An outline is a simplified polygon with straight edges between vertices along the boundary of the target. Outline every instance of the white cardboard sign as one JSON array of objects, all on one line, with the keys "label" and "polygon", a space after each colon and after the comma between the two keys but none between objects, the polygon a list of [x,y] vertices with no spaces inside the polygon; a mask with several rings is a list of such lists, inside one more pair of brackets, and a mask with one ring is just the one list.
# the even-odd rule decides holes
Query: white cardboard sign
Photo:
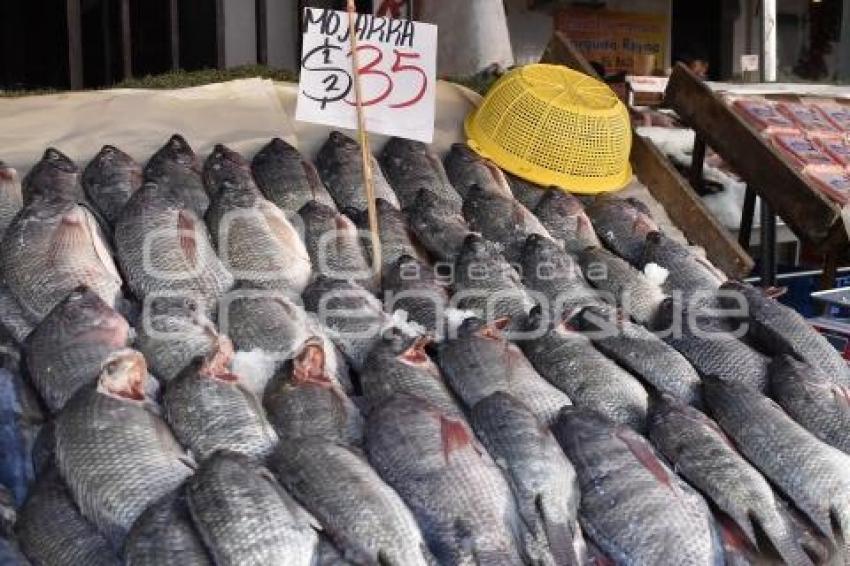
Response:
[{"label": "white cardboard sign", "polygon": [[[361,85],[367,131],[412,139],[429,143],[433,140],[435,113],[437,28],[433,25],[410,21],[379,18],[366,14],[358,14],[356,20]],[[347,12],[306,8],[299,90],[296,112],[297,120],[350,129],[357,129],[355,94],[353,78],[348,16]]]}]

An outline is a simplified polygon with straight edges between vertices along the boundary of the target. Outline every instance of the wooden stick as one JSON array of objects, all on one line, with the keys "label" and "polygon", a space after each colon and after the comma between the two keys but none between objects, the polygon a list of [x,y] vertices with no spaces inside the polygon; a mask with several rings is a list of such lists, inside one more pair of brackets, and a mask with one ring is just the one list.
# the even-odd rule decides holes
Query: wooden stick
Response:
[{"label": "wooden stick", "polygon": [[365,184],[368,209],[368,217],[371,236],[373,269],[380,281],[382,266],[382,255],[381,244],[379,236],[377,212],[374,191],[374,182],[372,168],[372,158],[369,143],[368,134],[366,130],[364,109],[362,105],[362,93],[359,69],[359,58],[357,50],[356,25],[356,8],[354,0],[348,0],[347,7],[349,19],[349,26],[352,57],[353,78],[356,102],[358,130],[362,156],[364,184]]}]

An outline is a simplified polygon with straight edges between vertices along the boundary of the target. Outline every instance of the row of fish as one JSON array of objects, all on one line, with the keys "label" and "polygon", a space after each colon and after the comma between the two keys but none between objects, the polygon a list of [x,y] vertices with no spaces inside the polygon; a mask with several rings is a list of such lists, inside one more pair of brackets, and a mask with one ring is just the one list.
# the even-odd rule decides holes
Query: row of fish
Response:
[{"label": "row of fish", "polygon": [[745,284],[726,280],[708,261],[661,231],[643,202],[606,197],[583,202],[565,192],[538,188],[508,175],[460,144],[442,161],[422,144],[393,138],[374,162],[382,258],[379,280],[371,267],[359,145],[334,131],[312,164],[284,141],[275,138],[250,161],[219,144],[202,166],[185,140],[175,134],[142,168],[116,147],[105,146],[84,170],[52,148],[17,187],[13,170],[0,166],[0,212],[3,216],[0,365],[0,440],[10,457],[1,467],[0,557],[14,564],[574,564],[610,561],[635,564],[820,563],[842,556],[841,539],[850,527],[846,391],[850,375],[841,357],[793,311]]}]

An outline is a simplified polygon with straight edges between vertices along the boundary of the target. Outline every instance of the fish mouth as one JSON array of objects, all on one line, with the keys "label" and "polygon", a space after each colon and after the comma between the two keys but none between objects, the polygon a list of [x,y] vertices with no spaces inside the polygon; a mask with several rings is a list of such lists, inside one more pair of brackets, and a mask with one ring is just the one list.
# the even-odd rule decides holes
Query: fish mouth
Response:
[{"label": "fish mouth", "polygon": [[239,376],[230,371],[230,365],[233,359],[234,353],[234,348],[230,339],[226,336],[219,334],[216,338],[215,348],[205,359],[199,370],[199,374],[205,377],[231,383],[239,380]]},{"label": "fish mouth", "polygon": [[138,351],[127,348],[113,353],[103,362],[100,376],[98,381],[97,390],[102,393],[122,399],[137,401],[144,401],[146,397],[145,392],[145,382],[147,378],[147,364],[143,355]]},{"label": "fish mouth", "polygon": [[326,372],[324,345],[320,339],[314,337],[306,340],[297,356],[293,359],[292,376],[292,380],[297,384],[315,384],[323,386],[329,386],[331,381]]},{"label": "fish mouth", "polygon": [[430,360],[425,348],[435,341],[431,336],[420,336],[414,339],[413,343],[404,350],[397,358],[403,363],[413,366],[421,366],[429,364]]}]

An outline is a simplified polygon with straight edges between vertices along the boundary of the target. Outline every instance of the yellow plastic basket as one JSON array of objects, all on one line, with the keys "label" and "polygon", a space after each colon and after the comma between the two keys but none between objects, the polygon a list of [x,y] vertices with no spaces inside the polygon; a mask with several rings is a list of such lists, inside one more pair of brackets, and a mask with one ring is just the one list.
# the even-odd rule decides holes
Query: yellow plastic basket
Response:
[{"label": "yellow plastic basket", "polygon": [[494,84],[479,107],[466,118],[465,127],[470,147],[514,175],[544,186],[554,185],[573,192],[591,194],[618,190],[628,184],[632,176],[629,160],[632,139],[630,120],[626,107],[607,85],[591,77],[561,66],[536,64],[512,70]]}]

